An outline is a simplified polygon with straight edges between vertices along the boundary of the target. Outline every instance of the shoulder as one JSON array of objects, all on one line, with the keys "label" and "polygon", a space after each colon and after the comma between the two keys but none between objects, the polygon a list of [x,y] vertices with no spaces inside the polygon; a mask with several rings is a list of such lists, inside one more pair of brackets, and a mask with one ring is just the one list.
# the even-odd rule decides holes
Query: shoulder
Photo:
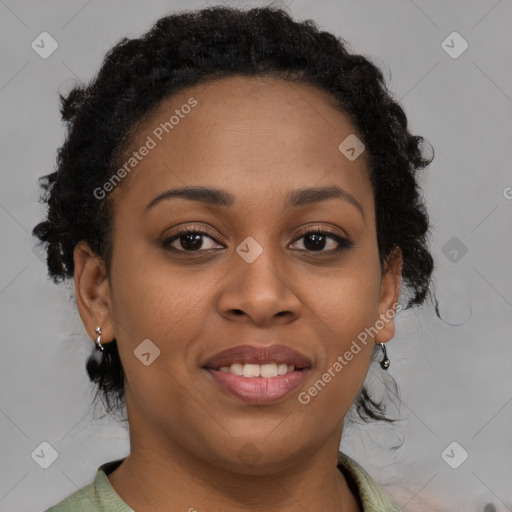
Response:
[{"label": "shoulder", "polygon": [[109,482],[107,475],[121,463],[123,459],[105,463],[97,469],[96,475],[93,482],[79,489],[52,507],[43,512],[100,512],[104,511],[127,512],[134,512],[119,496]]},{"label": "shoulder", "polygon": [[92,483],[76,491],[55,505],[44,511],[45,512],[82,512],[97,511],[98,510],[96,505],[97,501],[95,494],[95,488],[94,483]]},{"label": "shoulder", "polygon": [[400,508],[392,499],[362,467],[354,460],[342,452],[338,452],[338,466],[345,476],[352,480],[353,484],[356,488],[363,507],[364,512],[400,512]]},{"label": "shoulder", "polygon": [[385,492],[369,474],[366,470],[354,460],[342,452],[338,452],[338,467],[344,470],[345,475],[349,475],[353,479],[359,493],[364,508],[364,512],[399,512],[401,509],[396,502],[404,503],[407,507],[407,512],[446,512],[450,509],[444,504],[440,503],[438,499],[428,499],[428,502],[416,495],[411,498],[411,493],[403,489],[395,489],[392,497]]}]

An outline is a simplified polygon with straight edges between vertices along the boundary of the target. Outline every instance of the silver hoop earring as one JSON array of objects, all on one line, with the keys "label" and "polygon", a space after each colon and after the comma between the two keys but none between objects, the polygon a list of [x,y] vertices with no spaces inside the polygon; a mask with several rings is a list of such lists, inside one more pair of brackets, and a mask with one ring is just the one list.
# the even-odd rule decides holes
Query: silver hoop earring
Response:
[{"label": "silver hoop earring", "polygon": [[99,325],[95,330],[95,331],[98,335],[97,339],[96,340],[97,349],[104,351],[104,349],[101,343],[101,328]]},{"label": "silver hoop earring", "polygon": [[386,349],[384,343],[380,343],[382,351],[383,351],[383,358],[380,362],[380,365],[382,369],[386,370],[388,369],[390,365],[390,361],[387,355]]}]

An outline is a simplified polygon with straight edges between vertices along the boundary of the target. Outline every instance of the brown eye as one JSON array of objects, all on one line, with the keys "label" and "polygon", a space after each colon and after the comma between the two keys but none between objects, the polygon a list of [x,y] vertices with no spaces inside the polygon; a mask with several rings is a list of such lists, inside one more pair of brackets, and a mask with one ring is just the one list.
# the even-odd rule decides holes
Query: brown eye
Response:
[{"label": "brown eye", "polygon": [[[306,251],[315,252],[320,252],[329,253],[336,252],[353,247],[354,245],[349,239],[324,229],[317,229],[313,230],[310,230],[302,234],[300,238],[296,240],[304,239],[303,243]],[[329,239],[333,240],[335,243],[335,247],[332,247],[327,250],[324,250]]]},{"label": "brown eye", "polygon": [[[165,239],[161,244],[164,249],[182,252],[196,252],[200,250],[210,250],[213,248],[204,248],[203,245],[204,244],[203,239],[205,237],[213,241],[215,241],[208,233],[207,231],[199,228],[192,229],[180,229],[178,233],[169,238]],[[172,247],[172,243],[178,241],[181,248]]]},{"label": "brown eye", "polygon": [[[305,248],[299,250],[304,250],[308,252],[325,253],[329,254],[354,247],[353,241],[325,229],[316,229],[305,232],[295,242],[304,238],[303,244]],[[182,228],[174,235],[161,242],[161,245],[164,249],[177,252],[197,252],[213,250],[216,247],[204,247],[204,239],[205,237],[212,241],[217,243],[215,239],[205,230],[201,228],[196,228],[192,229]],[[329,240],[334,247],[330,247],[326,250]],[[175,242],[180,242],[174,246]]]}]

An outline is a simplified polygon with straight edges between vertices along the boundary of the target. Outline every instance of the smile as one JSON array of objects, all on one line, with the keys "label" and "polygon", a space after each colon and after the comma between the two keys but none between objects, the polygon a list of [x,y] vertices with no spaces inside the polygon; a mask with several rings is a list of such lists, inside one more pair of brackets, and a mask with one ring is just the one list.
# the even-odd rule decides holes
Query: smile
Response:
[{"label": "smile", "polygon": [[295,370],[295,366],[282,363],[251,364],[234,363],[229,366],[222,366],[218,369],[221,371],[228,372],[234,375],[242,376],[248,378],[260,377],[263,378],[271,378],[284,375],[291,373]]},{"label": "smile", "polygon": [[[266,404],[276,402],[283,399],[302,384],[310,370],[309,368],[297,369],[293,369],[288,374],[288,367],[286,374],[269,377],[236,375],[227,370],[216,370],[209,368],[205,370],[211,377],[214,383],[223,391],[245,402],[253,404]],[[259,371],[260,365],[243,365],[248,368],[248,373]],[[257,367],[257,370],[253,370],[252,367]],[[262,365],[263,367],[272,365]]]},{"label": "smile", "polygon": [[247,403],[256,404],[272,403],[281,400],[302,384],[313,363],[309,357],[286,345],[275,344],[265,346],[239,345],[219,352],[205,361],[202,366],[218,389]]}]

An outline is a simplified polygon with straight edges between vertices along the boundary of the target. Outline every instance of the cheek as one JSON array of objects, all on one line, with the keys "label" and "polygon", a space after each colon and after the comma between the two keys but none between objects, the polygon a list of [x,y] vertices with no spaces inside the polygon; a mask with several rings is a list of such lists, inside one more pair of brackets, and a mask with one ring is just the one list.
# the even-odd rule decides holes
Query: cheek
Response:
[{"label": "cheek", "polygon": [[[112,308],[120,357],[126,374],[127,388],[127,399],[148,415],[154,414],[156,403],[158,408],[163,404],[173,404],[174,408],[186,409],[188,397],[183,393],[182,384],[187,380],[190,369],[186,360],[191,341],[196,337],[196,330],[201,326],[198,303],[206,291],[206,286],[191,286],[190,278],[157,262],[139,258],[140,264],[135,265],[136,258],[130,258],[125,255],[117,258],[112,274]],[[164,412],[163,416],[169,424],[175,421],[170,413]]]},{"label": "cheek", "polygon": [[318,397],[318,407],[328,407],[329,400],[334,400],[342,408],[348,408],[356,397],[365,379],[374,349],[374,342],[368,334],[368,328],[373,325],[377,317],[380,278],[375,266],[354,265],[341,271],[336,279],[322,280],[322,286],[315,287],[308,295],[309,305],[313,313],[312,320],[318,323],[324,350],[315,377],[315,389],[310,388],[311,394]]},{"label": "cheek", "polygon": [[[205,338],[204,330],[209,319],[215,320],[215,305],[212,301],[212,292],[216,298],[226,270],[222,265],[201,268],[195,267],[178,267],[154,250],[144,252],[144,247],[122,242],[114,255],[111,278],[112,286],[112,306],[120,355],[129,381],[137,384],[135,393],[142,402],[145,396],[160,396],[163,401],[181,401],[179,382],[190,382],[190,359],[195,340]],[[321,380],[314,389],[309,388],[317,407],[334,415],[349,408],[364,381],[373,349],[372,341],[351,350],[352,343],[364,329],[375,322],[380,278],[376,261],[357,255],[346,260],[346,264],[335,270],[322,271],[292,272],[289,276],[293,284],[292,289],[304,304],[301,320],[314,338],[318,363],[313,384]],[[161,351],[152,366],[144,366],[134,355],[134,351],[147,338]],[[337,408],[329,408],[329,401],[339,404]],[[350,351],[353,356],[344,357]],[[171,385],[176,378],[176,386]]]},{"label": "cheek", "polygon": [[208,296],[216,282],[221,279],[222,273],[218,274],[212,270],[200,271],[196,268],[178,268],[151,250],[145,255],[135,250],[118,246],[119,250],[112,268],[112,307],[120,355],[128,371],[132,368],[139,370],[139,361],[132,355],[143,340],[149,339],[161,351],[157,360],[159,365],[176,374],[185,374],[190,363],[190,350],[194,340],[199,339],[201,331],[204,327]]},{"label": "cheek", "polygon": [[[120,229],[114,241],[114,249],[112,257],[112,268],[111,279],[113,291],[113,310],[118,323],[130,326],[129,333],[135,332],[148,331],[161,334],[162,322],[167,319],[168,323],[172,323],[171,315],[178,313],[181,306],[179,298],[181,290],[180,274],[165,266],[158,258],[158,249],[152,248],[142,236],[137,237],[126,229]],[[147,336],[150,332],[141,332]]]},{"label": "cheek", "polygon": [[346,278],[335,282],[321,292],[317,291],[312,298],[312,304],[316,304],[311,321],[318,324],[318,337],[322,344],[322,350],[318,351],[319,360],[308,386],[298,397],[299,402],[307,409],[325,418],[330,418],[333,422],[348,411],[359,393],[367,374],[374,348],[374,341],[364,331],[373,324],[375,318],[373,314],[377,306],[375,298],[375,285],[362,279]]},{"label": "cheek", "polygon": [[342,339],[355,334],[375,321],[378,309],[380,282],[380,276],[376,270],[375,265],[368,265],[355,263],[351,265],[347,265],[327,278],[312,280],[308,279],[306,296],[308,301],[308,305],[325,324],[332,328],[334,334],[339,334]]}]

